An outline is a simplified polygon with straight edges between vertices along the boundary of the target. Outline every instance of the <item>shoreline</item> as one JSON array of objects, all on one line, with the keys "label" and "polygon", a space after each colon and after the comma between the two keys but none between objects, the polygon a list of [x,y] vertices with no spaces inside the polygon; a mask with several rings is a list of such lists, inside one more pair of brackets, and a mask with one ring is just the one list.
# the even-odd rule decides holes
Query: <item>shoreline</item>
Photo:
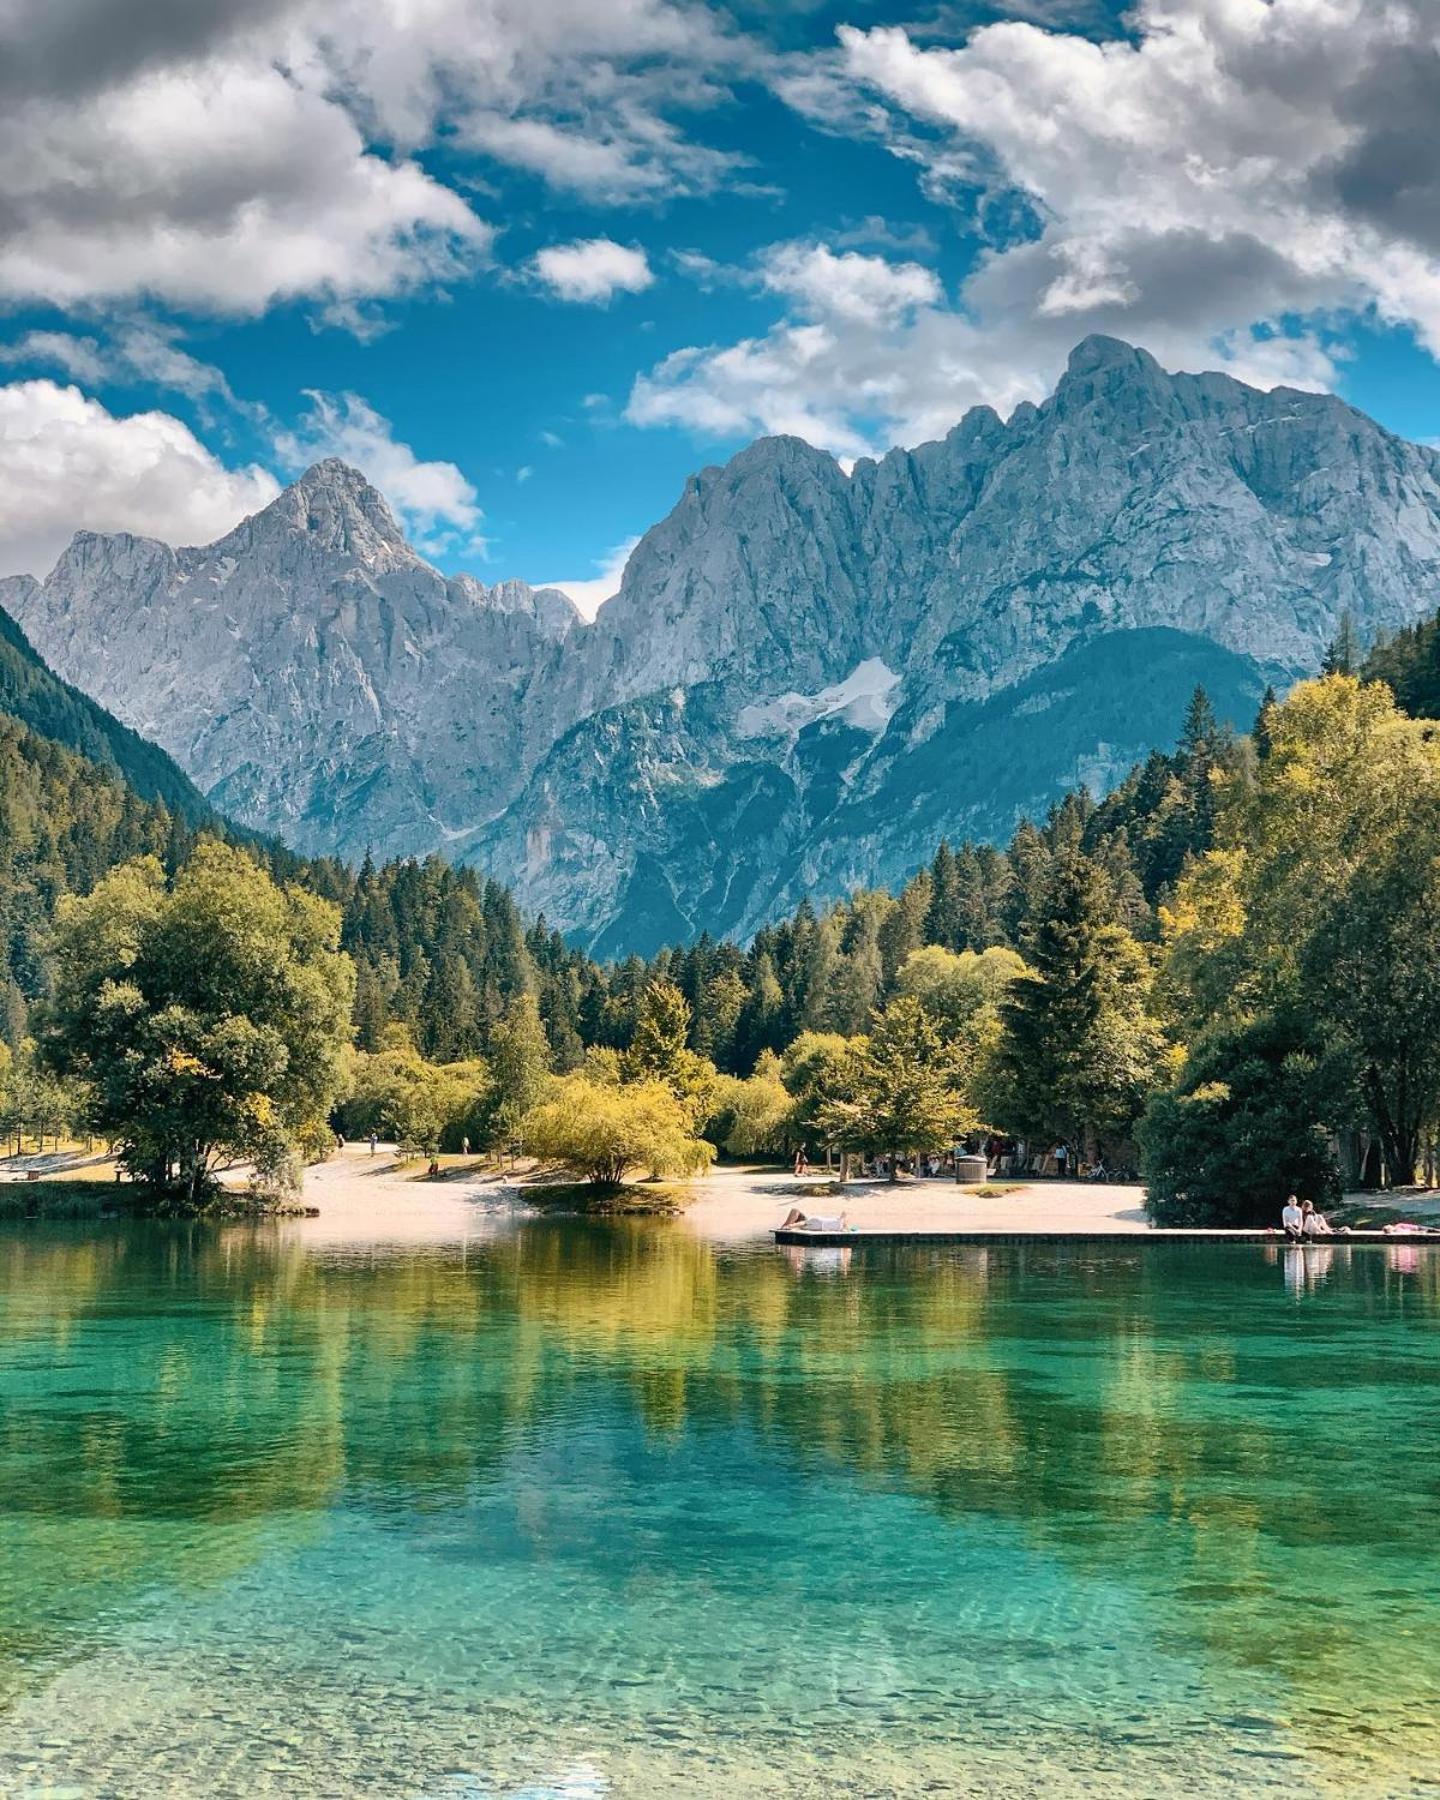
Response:
[{"label": "shoreline", "polygon": [[[1097,1241],[1122,1239],[1285,1242],[1280,1231],[1166,1230],[1149,1225],[1140,1184],[1066,1182],[1048,1178],[989,1193],[941,1179],[905,1181],[851,1180],[841,1192],[826,1193],[823,1170],[798,1178],[782,1167],[723,1166],[684,1186],[694,1198],[669,1224],[715,1246],[782,1242],[788,1246],[898,1242]],[[458,1157],[441,1158],[441,1178],[427,1180],[422,1159],[398,1162],[392,1145],[380,1145],[374,1157],[362,1142],[307,1170],[296,1211],[257,1214],[254,1223],[315,1248],[446,1246],[493,1234],[546,1214],[525,1202],[529,1170],[516,1172]],[[1432,1223],[1440,1217],[1440,1195],[1354,1196],[1354,1201],[1385,1219],[1401,1213]],[[50,1182],[94,1186],[98,1207],[120,1198],[96,1158],[83,1172],[51,1153],[43,1174]],[[778,1232],[793,1206],[813,1215],[845,1217],[844,1232]],[[25,1191],[24,1168],[11,1162],[0,1174]],[[1380,1233],[1337,1233],[1325,1242],[1366,1242]],[[1381,1241],[1425,1242],[1421,1235]],[[217,1223],[248,1223],[232,1214]],[[233,1171],[230,1183],[240,1185],[244,1172]],[[60,1210],[38,1217],[64,1218]]]}]

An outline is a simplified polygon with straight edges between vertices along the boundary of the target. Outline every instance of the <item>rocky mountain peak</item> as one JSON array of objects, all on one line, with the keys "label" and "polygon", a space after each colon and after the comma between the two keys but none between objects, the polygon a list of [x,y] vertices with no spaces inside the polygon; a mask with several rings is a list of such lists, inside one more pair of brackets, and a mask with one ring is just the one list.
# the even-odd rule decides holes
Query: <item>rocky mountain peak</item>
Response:
[{"label": "rocky mountain peak", "polygon": [[[977,406],[942,440],[843,468],[797,437],[768,438],[698,475],[632,553],[619,594],[587,625],[558,592],[442,575],[407,546],[389,506],[363,475],[337,458],[321,462],[220,544],[177,552],[143,538],[82,538],[46,583],[10,583],[0,593],[51,665],[173,753],[218,806],[313,851],[449,854],[479,861],[562,928],[621,951],[704,929],[743,937],[808,894],[905,877],[943,836],[1002,835],[1086,771],[1115,771],[1165,736],[1173,697],[1215,680],[1236,724],[1263,686],[1315,667],[1343,612],[1365,640],[1429,613],[1440,590],[1440,460],[1326,396],[1252,389],[1224,374],[1166,374],[1152,356],[1110,336],[1080,342],[1054,395],[1005,419]],[[1169,656],[1172,675],[1157,688],[1146,663]]]},{"label": "rocky mountain peak", "polygon": [[[369,567],[419,563],[386,499],[358,469],[333,456],[315,464],[265,508],[242,523],[230,537],[246,536],[252,543],[257,533],[267,534],[274,529],[302,532],[321,552],[355,558]],[[215,548],[229,548],[230,538]]]}]

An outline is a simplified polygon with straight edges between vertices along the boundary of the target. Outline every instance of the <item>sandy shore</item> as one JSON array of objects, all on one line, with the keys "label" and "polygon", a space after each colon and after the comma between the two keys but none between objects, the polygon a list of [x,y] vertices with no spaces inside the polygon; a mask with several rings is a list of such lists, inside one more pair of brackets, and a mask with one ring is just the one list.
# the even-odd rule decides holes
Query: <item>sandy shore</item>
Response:
[{"label": "sandy shore", "polygon": [[802,1197],[800,1190],[815,1183],[772,1170],[720,1169],[695,1186],[696,1200],[685,1216],[685,1225],[703,1237],[722,1242],[769,1236],[795,1204],[807,1213],[844,1214],[848,1225],[861,1229],[1050,1232],[1069,1230],[1133,1233],[1148,1230],[1140,1186],[1046,1181],[988,1198],[941,1179],[906,1183],[850,1182],[841,1195]]},{"label": "sandy shore", "polygon": [[[849,1224],[864,1229],[1142,1232],[1147,1229],[1140,1187],[1047,1182],[986,1199],[941,1180],[909,1183],[853,1182],[840,1197],[805,1196],[800,1190],[817,1185],[774,1169],[724,1168],[691,1185],[696,1199],[683,1216],[682,1228],[723,1244],[767,1239],[793,1206],[827,1215],[843,1211]],[[423,1179],[415,1162],[401,1168],[383,1146],[373,1159],[361,1145],[308,1172],[303,1199],[319,1210],[318,1217],[287,1220],[282,1229],[313,1246],[454,1243],[502,1229],[524,1213],[524,1185],[511,1176],[449,1160],[442,1180]]]},{"label": "sandy shore", "polygon": [[[854,1181],[836,1196],[822,1193],[823,1171],[800,1181],[783,1169],[724,1167],[689,1185],[694,1198],[678,1226],[716,1244],[767,1240],[795,1204],[808,1213],[845,1216],[847,1224],[860,1230],[1138,1234],[1148,1231],[1141,1186],[1042,1181],[986,1197],[943,1180],[899,1183]],[[282,1220],[281,1229],[308,1245],[365,1247],[457,1244],[507,1228],[526,1213],[523,1178],[458,1156],[442,1158],[443,1179],[427,1180],[421,1162],[397,1163],[393,1147],[358,1144],[307,1171],[303,1198],[319,1215]],[[110,1164],[64,1152],[0,1160],[0,1179],[22,1180],[32,1165],[48,1175],[82,1173],[108,1180]],[[1410,1192],[1403,1196],[1347,1195],[1374,1214],[1440,1222],[1440,1193]],[[241,1183],[242,1170],[225,1177]]]}]

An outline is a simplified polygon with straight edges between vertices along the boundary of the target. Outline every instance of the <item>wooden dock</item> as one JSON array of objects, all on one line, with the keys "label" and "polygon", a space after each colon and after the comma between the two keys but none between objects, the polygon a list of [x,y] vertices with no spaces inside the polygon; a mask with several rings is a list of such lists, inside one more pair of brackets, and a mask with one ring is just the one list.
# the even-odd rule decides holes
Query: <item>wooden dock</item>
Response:
[{"label": "wooden dock", "polygon": [[848,1229],[840,1231],[813,1231],[792,1227],[774,1231],[776,1245],[825,1247],[920,1246],[926,1247],[1073,1246],[1118,1248],[1159,1244],[1239,1244],[1308,1249],[1361,1245],[1440,1246],[1440,1233],[1396,1233],[1358,1229],[1297,1241],[1275,1230],[1153,1228],[1136,1230],[1065,1230],[1043,1231]]}]

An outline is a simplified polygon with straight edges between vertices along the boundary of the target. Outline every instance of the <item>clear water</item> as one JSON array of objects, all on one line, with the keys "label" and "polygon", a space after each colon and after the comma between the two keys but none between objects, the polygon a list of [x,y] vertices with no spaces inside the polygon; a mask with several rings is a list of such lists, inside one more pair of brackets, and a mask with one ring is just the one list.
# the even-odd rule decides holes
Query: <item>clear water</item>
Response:
[{"label": "clear water", "polygon": [[308,1252],[278,1230],[17,1227],[0,1234],[0,1786],[4,1796],[516,1796],[1440,1794],[1436,1692],[1440,1626],[1440,1254],[1425,1249],[1194,1247],[863,1252],[712,1250],[675,1226],[540,1224],[429,1254]]}]

